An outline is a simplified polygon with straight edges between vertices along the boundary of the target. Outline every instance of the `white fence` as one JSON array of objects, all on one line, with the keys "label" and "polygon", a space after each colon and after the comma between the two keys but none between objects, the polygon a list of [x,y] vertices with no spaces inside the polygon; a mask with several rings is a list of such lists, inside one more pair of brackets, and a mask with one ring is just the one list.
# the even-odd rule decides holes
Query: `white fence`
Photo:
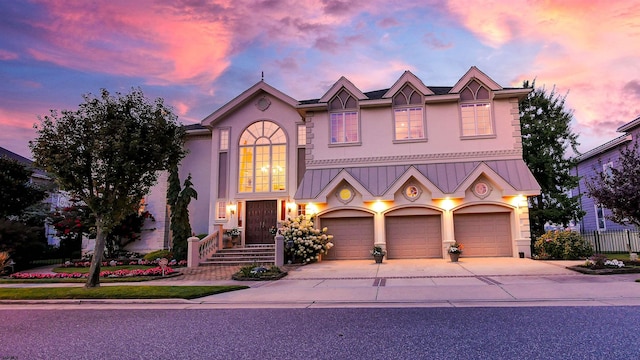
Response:
[{"label": "white fence", "polygon": [[596,231],[589,233],[582,233],[583,238],[591,243],[595,253],[611,253],[634,252],[640,252],[640,235],[638,230],[622,230],[618,231]]}]

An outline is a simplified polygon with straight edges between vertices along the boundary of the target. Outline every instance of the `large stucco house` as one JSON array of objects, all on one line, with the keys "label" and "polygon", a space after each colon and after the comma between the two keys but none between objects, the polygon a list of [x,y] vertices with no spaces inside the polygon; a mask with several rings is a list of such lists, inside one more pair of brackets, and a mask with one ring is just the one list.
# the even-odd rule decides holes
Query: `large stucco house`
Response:
[{"label": "large stucco house", "polygon": [[[317,227],[327,227],[335,245],[324,259],[370,259],[370,249],[377,244],[387,249],[387,258],[446,258],[448,245],[456,241],[464,245],[464,256],[530,256],[530,233],[526,197],[539,194],[539,186],[523,161],[518,103],[531,89],[502,87],[474,66],[452,86],[429,86],[407,70],[387,89],[365,92],[343,76],[316,99],[299,101],[261,80],[195,125],[187,126],[189,153],[182,163],[180,171],[182,180],[190,173],[199,196],[189,209],[194,233],[212,233],[220,227],[241,229],[241,247],[274,242],[269,230],[281,221],[299,214],[315,215]],[[165,177],[146,200],[156,218],[158,230],[148,234],[136,245],[139,250],[166,247],[168,243],[164,208]]]}]

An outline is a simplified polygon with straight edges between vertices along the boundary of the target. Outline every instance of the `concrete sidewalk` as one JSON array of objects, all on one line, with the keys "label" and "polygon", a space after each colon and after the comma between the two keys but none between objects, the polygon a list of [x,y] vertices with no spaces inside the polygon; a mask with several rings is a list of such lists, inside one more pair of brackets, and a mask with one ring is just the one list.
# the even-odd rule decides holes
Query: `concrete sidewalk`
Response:
[{"label": "concrete sidewalk", "polygon": [[454,263],[441,259],[385,260],[381,265],[369,260],[339,261],[328,261],[302,266],[290,267],[288,276],[280,280],[271,282],[241,282],[229,280],[235,269],[228,267],[206,267],[195,269],[180,277],[150,282],[144,285],[249,285],[250,289],[209,296],[192,300],[82,300],[38,302],[40,306],[50,306],[57,308],[95,307],[99,308],[123,306],[129,308],[266,308],[341,307],[442,307],[465,306],[602,306],[640,305],[640,283],[635,282],[640,274],[618,275],[585,275],[566,269],[566,266],[581,264],[583,261],[537,261],[529,259],[503,258],[461,258],[460,262]]}]

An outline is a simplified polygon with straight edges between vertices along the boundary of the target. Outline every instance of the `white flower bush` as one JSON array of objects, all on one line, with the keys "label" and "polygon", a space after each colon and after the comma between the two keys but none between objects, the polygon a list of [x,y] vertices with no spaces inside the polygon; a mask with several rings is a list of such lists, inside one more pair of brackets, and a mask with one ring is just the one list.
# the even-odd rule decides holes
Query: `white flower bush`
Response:
[{"label": "white flower bush", "polygon": [[[334,245],[331,241],[334,236],[327,234],[328,229],[325,227],[321,229],[314,228],[314,217],[307,219],[305,215],[300,215],[295,218],[284,221],[278,231],[284,238],[285,247],[288,255],[293,255],[299,262],[308,263],[318,261],[321,254],[326,254],[330,248]],[[289,248],[287,245],[292,242],[293,246]]]}]

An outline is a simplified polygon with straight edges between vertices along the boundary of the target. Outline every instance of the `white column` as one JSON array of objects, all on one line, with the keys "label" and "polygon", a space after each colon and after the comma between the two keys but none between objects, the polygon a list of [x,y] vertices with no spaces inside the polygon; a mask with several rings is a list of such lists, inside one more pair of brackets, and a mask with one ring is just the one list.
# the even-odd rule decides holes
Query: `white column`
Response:
[{"label": "white column", "polygon": [[453,211],[445,209],[442,214],[442,223],[443,249],[442,253],[443,259],[448,259],[448,249],[450,245],[456,242],[455,237],[453,215]]}]

